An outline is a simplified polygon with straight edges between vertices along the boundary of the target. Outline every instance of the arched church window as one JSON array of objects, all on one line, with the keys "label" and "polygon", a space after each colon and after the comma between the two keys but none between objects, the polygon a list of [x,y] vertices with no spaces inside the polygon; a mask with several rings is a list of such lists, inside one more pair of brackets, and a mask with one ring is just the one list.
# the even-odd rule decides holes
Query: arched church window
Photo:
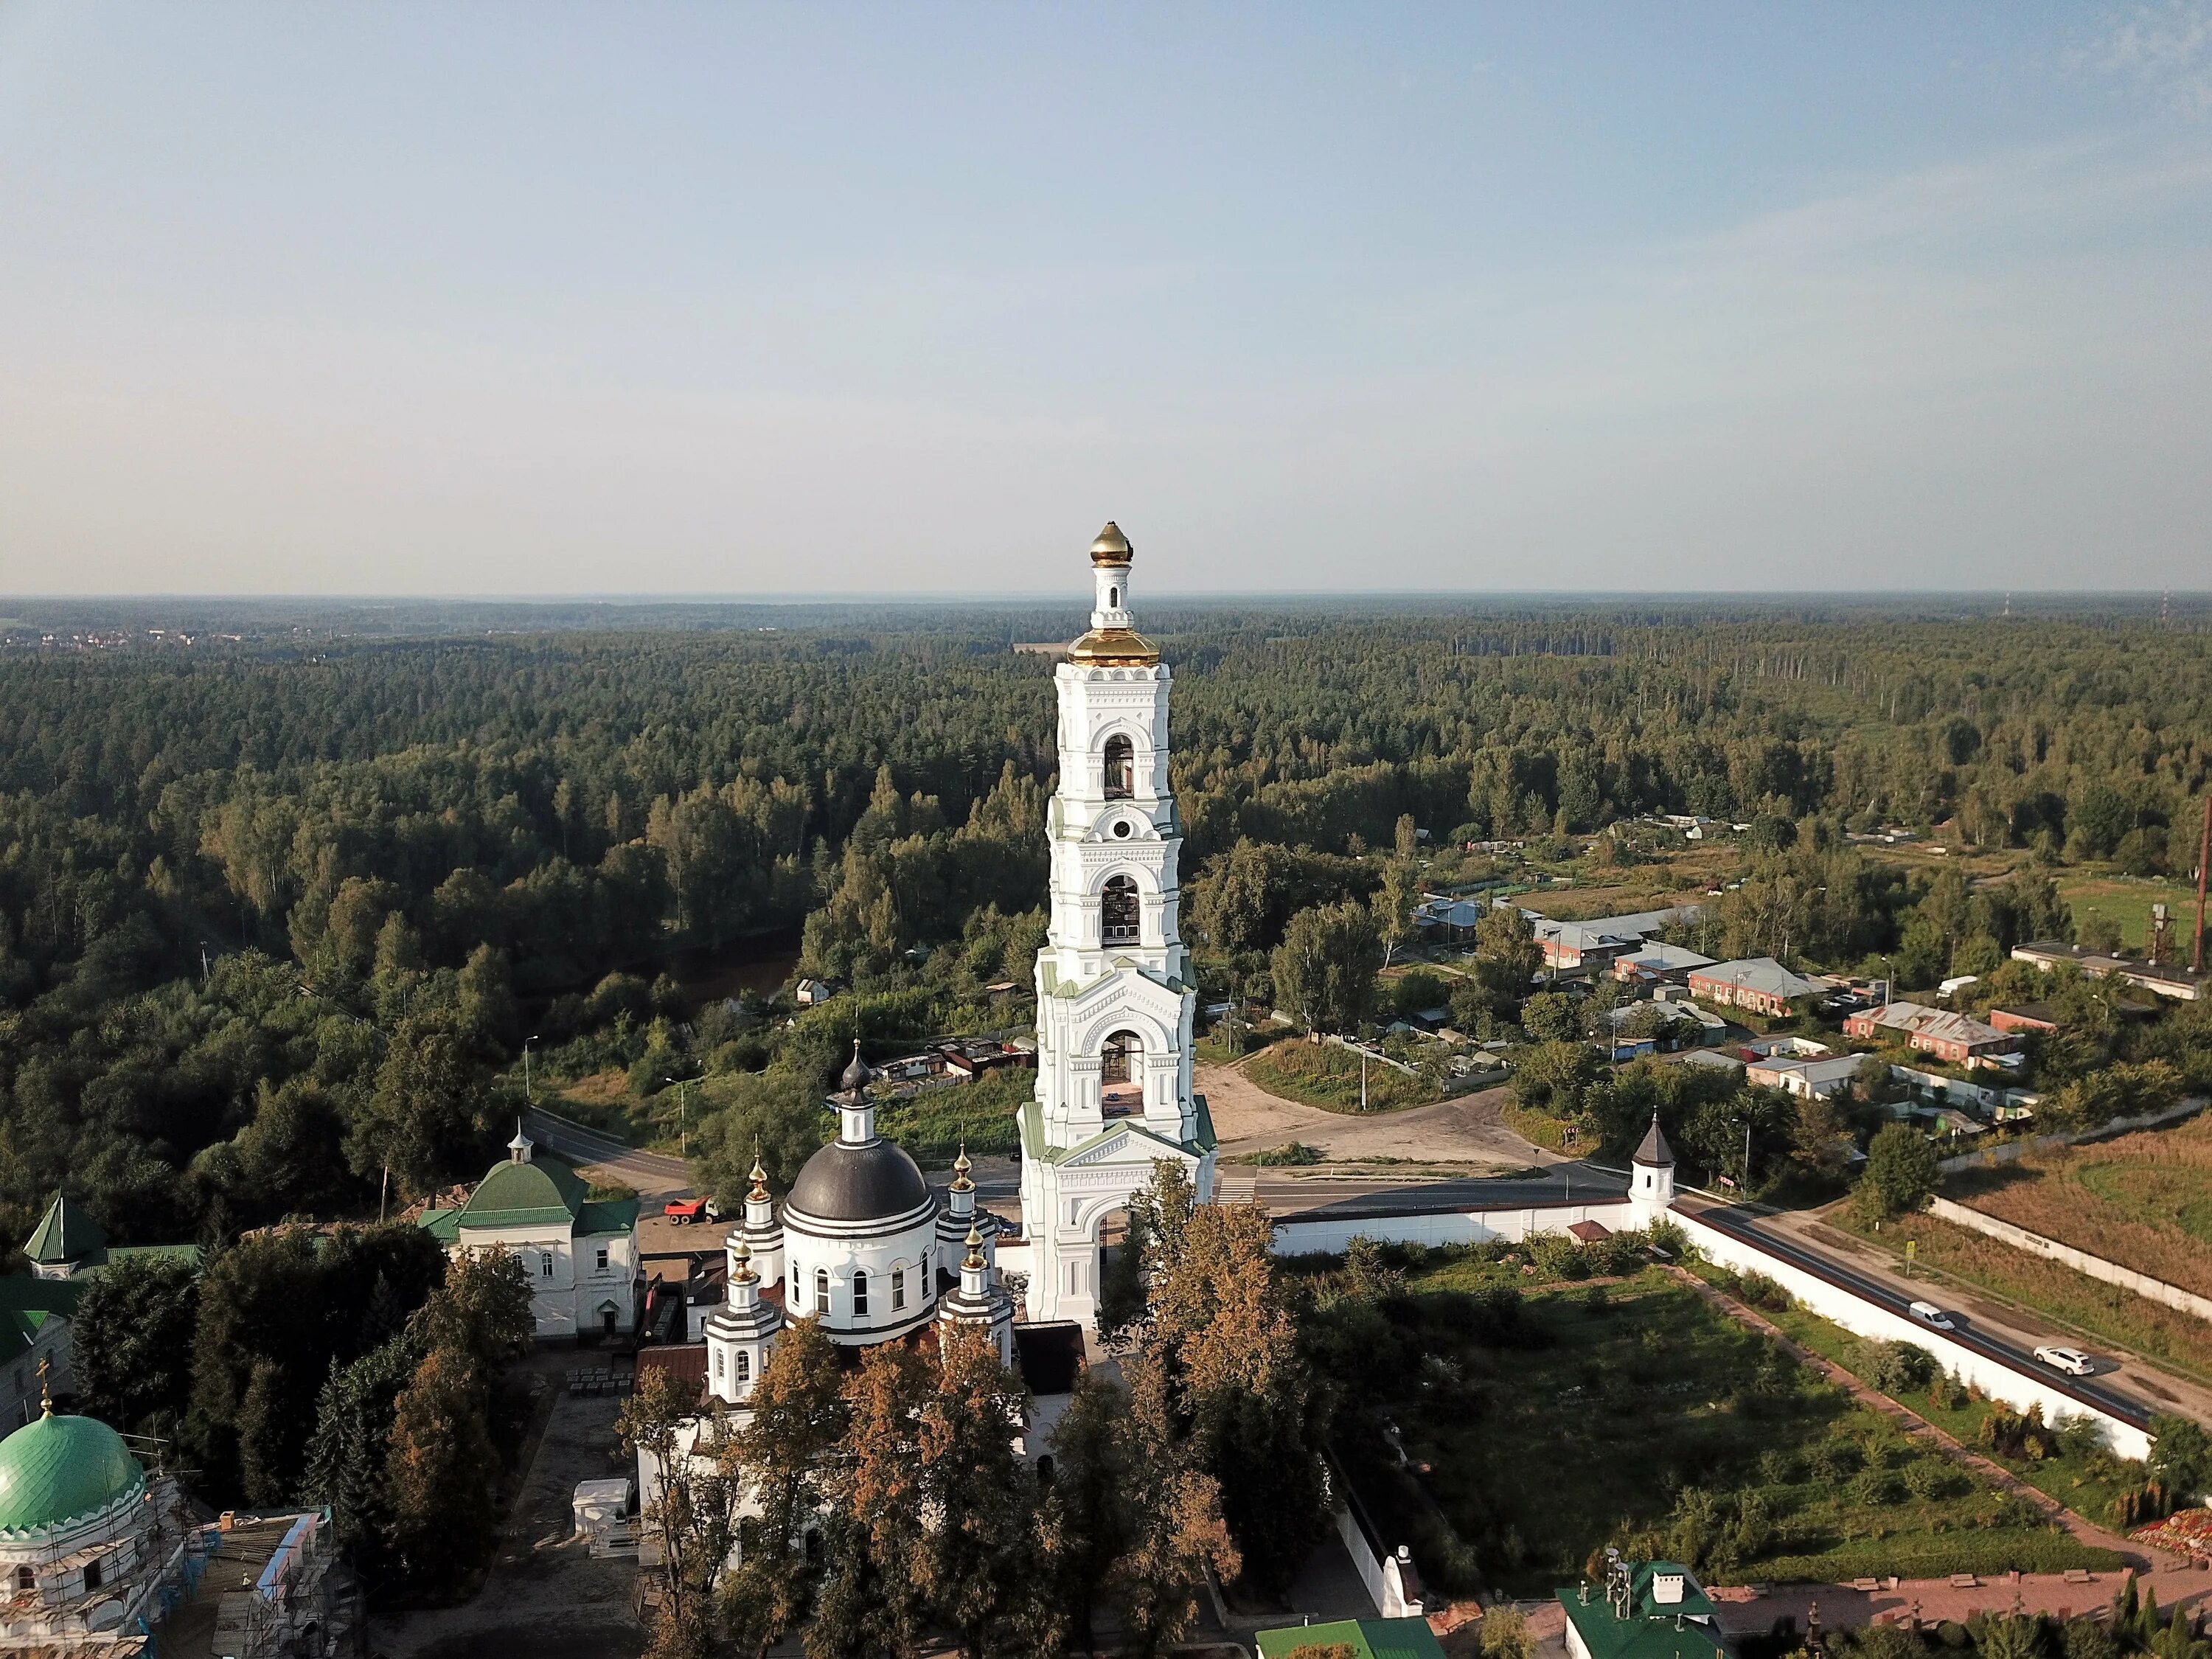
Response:
[{"label": "arched church window", "polygon": [[28,1591],[35,1589],[36,1582],[34,1570],[30,1566],[25,1565],[17,1567],[15,1576],[15,1588],[21,1591]]},{"label": "arched church window", "polygon": [[891,1306],[894,1311],[904,1310],[906,1304],[906,1273],[904,1268],[895,1268],[891,1272]]},{"label": "arched church window", "polygon": [[1102,893],[1102,939],[1106,945],[1138,943],[1139,934],[1139,900],[1135,881],[1127,875],[1116,875],[1108,880]]},{"label": "arched church window", "polygon": [[552,1251],[541,1252],[541,1277],[550,1279],[554,1276],[555,1267],[555,1259]]},{"label": "arched church window", "polygon": [[721,1380],[725,1374],[725,1354],[719,1347],[714,1352],[714,1376],[717,1381]]},{"label": "arched church window", "polygon": [[1109,738],[1104,748],[1104,797],[1109,799],[1128,799],[1133,795],[1134,777],[1133,745],[1128,736],[1118,734]]},{"label": "arched church window", "polygon": [[817,1315],[827,1316],[830,1310],[830,1276],[826,1270],[817,1269],[815,1275],[816,1310]]},{"label": "arched church window", "polygon": [[1109,586],[1108,592],[1108,609],[1119,609],[1118,586]]},{"label": "arched church window", "polygon": [[855,1319],[865,1319],[869,1314],[869,1284],[867,1273],[864,1270],[855,1271],[853,1285],[853,1310]]},{"label": "arched church window", "polygon": [[1134,1032],[1121,1030],[1107,1037],[1101,1052],[1102,1109],[1106,1115],[1122,1115],[1139,1109],[1142,1103],[1141,1069],[1144,1049],[1141,1037]]},{"label": "arched church window", "polygon": [[733,1365],[735,1381],[741,1383],[750,1381],[750,1355],[747,1351],[740,1350],[735,1353]]}]

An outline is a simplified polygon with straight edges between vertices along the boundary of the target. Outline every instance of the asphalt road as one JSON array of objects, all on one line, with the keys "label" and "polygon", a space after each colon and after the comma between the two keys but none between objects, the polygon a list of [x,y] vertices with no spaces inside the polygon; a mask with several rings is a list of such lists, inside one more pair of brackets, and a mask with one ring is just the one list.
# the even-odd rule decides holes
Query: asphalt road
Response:
[{"label": "asphalt road", "polygon": [[[1755,1243],[1762,1250],[1881,1307],[1909,1318],[1911,1297],[1801,1238],[1790,1238],[1740,1208],[1681,1194],[1676,1203],[1711,1225]],[[2131,1394],[2122,1392],[2097,1379],[2069,1376],[2035,1361],[2031,1348],[1995,1337],[1954,1311],[1959,1328],[1945,1334],[1963,1346],[2007,1365],[2081,1401],[2139,1427],[2147,1427],[2155,1407]]]},{"label": "asphalt road", "polygon": [[616,1138],[535,1107],[526,1115],[526,1132],[533,1140],[583,1168],[605,1173],[648,1199],[686,1195],[690,1190],[689,1174],[683,1159],[628,1147]]}]

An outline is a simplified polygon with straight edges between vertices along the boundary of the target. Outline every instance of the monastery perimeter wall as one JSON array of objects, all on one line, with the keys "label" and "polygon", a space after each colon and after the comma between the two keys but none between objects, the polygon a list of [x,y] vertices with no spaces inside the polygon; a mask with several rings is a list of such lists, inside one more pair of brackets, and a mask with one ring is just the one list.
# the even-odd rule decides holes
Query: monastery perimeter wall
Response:
[{"label": "monastery perimeter wall", "polygon": [[1955,1202],[1938,1197],[1932,1200],[1931,1214],[1981,1233],[2030,1253],[2045,1256],[2088,1275],[2203,1320],[2212,1321],[2212,1300]]}]

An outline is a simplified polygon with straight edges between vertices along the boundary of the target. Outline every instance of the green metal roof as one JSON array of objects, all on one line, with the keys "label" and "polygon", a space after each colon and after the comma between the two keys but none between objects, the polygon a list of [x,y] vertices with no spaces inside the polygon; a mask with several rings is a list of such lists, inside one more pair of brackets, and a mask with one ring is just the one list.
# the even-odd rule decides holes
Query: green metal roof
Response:
[{"label": "green metal roof", "polygon": [[1213,1127],[1201,1097],[1197,1098],[1198,1133],[1192,1142],[1182,1145],[1146,1127],[1136,1119],[1115,1119],[1099,1133],[1070,1147],[1050,1146],[1044,1133],[1041,1105],[1033,1097],[1024,1103],[1018,1121],[1023,1157],[1050,1164],[1060,1164],[1097,1146],[1114,1134],[1125,1132],[1186,1156],[1199,1157],[1215,1146]]},{"label": "green metal roof", "polygon": [[1348,1620],[1258,1632],[1255,1637],[1261,1659],[1282,1659],[1301,1649],[1340,1646],[1350,1649],[1358,1659],[1443,1659],[1443,1649],[1425,1619],[1415,1616],[1395,1619]]},{"label": "green metal roof", "polygon": [[36,1534],[100,1514],[120,1502],[136,1498],[145,1486],[144,1470],[112,1429],[92,1418],[46,1414],[0,1440],[0,1536]]},{"label": "green metal roof", "polygon": [[490,1229],[567,1224],[573,1226],[586,1200],[588,1184],[564,1161],[550,1156],[538,1156],[527,1161],[505,1161],[492,1167],[459,1213],[459,1226],[464,1229]]},{"label": "green metal roof", "polygon": [[432,1209],[423,1212],[418,1219],[418,1224],[433,1234],[441,1243],[450,1246],[458,1241],[460,1212],[457,1210],[442,1210]]},{"label": "green metal roof", "polygon": [[58,1192],[41,1221],[24,1247],[29,1260],[46,1265],[56,1265],[79,1261],[94,1255],[105,1248],[106,1236],[98,1222],[84,1208],[68,1200],[65,1194]]},{"label": "green metal roof", "polygon": [[104,1265],[110,1266],[133,1260],[172,1260],[184,1261],[197,1269],[202,1265],[202,1251],[197,1243],[154,1245],[110,1247],[104,1253]]},{"label": "green metal roof", "polygon": [[[1580,1634],[1593,1659],[1711,1659],[1724,1651],[1713,1626],[1698,1620],[1712,1618],[1715,1608],[1685,1567],[1676,1563],[1655,1561],[1632,1568],[1629,1613],[1626,1619],[1616,1616],[1600,1584],[1557,1589],[1556,1597]],[[1662,1574],[1680,1574],[1684,1580],[1683,1595],[1677,1603],[1661,1603],[1653,1597],[1653,1579]]]},{"label": "green metal roof", "polygon": [[635,1227],[641,1207],[641,1200],[635,1198],[622,1200],[587,1201],[580,1207],[574,1230],[578,1236],[626,1234]]}]

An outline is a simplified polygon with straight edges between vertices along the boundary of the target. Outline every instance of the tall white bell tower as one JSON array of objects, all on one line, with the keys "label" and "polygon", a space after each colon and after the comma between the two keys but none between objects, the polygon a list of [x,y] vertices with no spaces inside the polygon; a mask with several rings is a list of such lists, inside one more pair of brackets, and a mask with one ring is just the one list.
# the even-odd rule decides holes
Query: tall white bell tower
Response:
[{"label": "tall white bell tower", "polygon": [[1035,1098],[1021,1121],[1023,1221],[1030,1259],[1025,1307],[1030,1319],[1094,1319],[1102,1225],[1166,1158],[1188,1168],[1201,1202],[1211,1199],[1216,1141],[1203,1100],[1192,1089],[1191,1049],[1195,993],[1179,927],[1180,823],[1170,783],[1168,730],[1170,674],[1152,644],[1133,630],[1130,604],[1131,545],[1110,521],[1091,548],[1096,599],[1090,626],[1056,670],[1060,780],[1049,817],[1050,932],[1036,962],[1038,1067]]}]

